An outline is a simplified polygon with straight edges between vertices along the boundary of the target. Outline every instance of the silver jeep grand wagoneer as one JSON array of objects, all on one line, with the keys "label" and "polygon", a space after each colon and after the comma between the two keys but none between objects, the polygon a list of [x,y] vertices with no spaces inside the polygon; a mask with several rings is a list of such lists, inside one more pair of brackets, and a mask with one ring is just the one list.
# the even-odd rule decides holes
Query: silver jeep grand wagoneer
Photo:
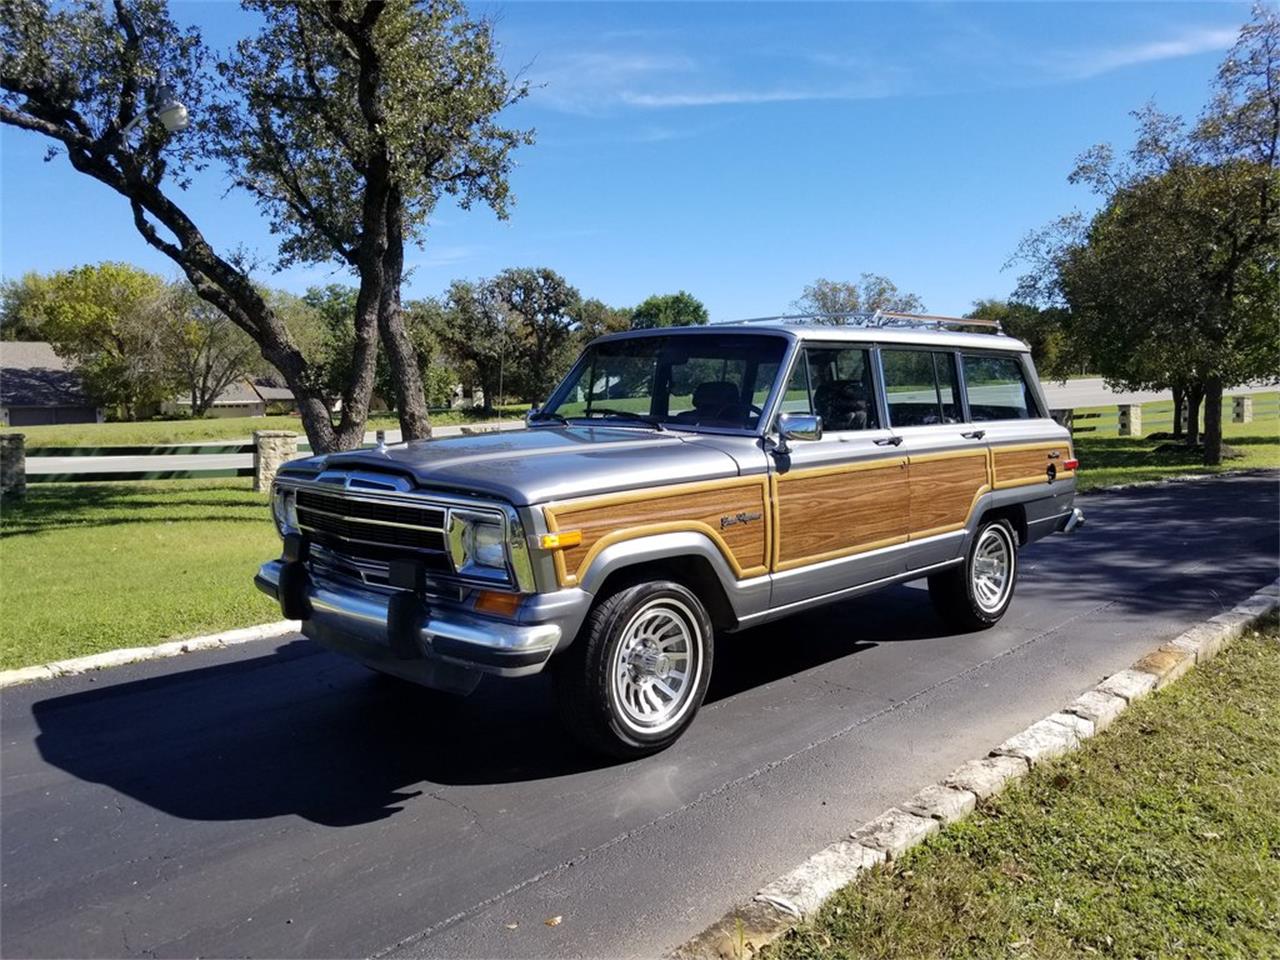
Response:
[{"label": "silver jeep grand wagoneer", "polygon": [[293,461],[280,470],[271,496],[284,554],[263,566],[255,580],[310,637],[377,670],[441,690],[467,694],[485,673],[514,678],[550,669],[567,729],[594,748],[625,757],[654,752],[672,743],[694,718],[708,685],[716,639],[799,610],[924,576],[939,614],[954,627],[973,630],[997,623],[1012,601],[1020,546],[1083,521],[1073,503],[1076,463],[1068,432],[1050,418],[1026,345],[997,332],[958,332],[978,322],[880,313],[867,317],[811,318],[622,333],[593,341],[543,408],[530,412],[527,430],[401,444]]}]

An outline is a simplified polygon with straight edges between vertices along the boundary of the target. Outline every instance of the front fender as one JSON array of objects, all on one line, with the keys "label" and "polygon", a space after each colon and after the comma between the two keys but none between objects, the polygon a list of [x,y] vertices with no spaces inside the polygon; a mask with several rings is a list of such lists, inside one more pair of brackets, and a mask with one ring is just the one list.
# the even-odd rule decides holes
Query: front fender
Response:
[{"label": "front fender", "polygon": [[697,531],[676,531],[627,539],[610,545],[599,552],[582,575],[579,586],[588,593],[597,594],[611,575],[627,568],[650,562],[692,557],[705,561],[715,576],[735,616],[739,618],[767,609],[770,597],[771,579],[767,574],[739,580],[719,547],[711,538]]}]

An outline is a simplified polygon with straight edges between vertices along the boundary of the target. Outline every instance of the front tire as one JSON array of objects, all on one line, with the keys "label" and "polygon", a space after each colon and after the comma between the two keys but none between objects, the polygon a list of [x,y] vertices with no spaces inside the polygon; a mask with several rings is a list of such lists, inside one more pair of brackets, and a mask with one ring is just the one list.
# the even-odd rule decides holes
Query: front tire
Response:
[{"label": "front tire", "polygon": [[597,600],[581,631],[554,671],[557,707],[565,728],[589,749],[627,760],[658,752],[673,743],[691,723],[704,698],[712,669],[713,629],[708,614],[696,595],[679,583],[668,581],[650,581],[623,587]]},{"label": "front tire", "polygon": [[1018,571],[1017,536],[1008,520],[998,519],[982,523],[975,534],[963,564],[928,578],[929,594],[938,614],[951,625],[965,631],[990,628],[1002,618],[1012,601]]}]

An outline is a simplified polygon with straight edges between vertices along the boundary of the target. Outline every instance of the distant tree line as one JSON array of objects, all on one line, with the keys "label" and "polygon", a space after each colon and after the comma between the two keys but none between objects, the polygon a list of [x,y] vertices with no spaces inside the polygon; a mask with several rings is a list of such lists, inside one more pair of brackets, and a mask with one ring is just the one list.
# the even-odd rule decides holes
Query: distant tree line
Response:
[{"label": "distant tree line", "polygon": [[[107,262],[49,274],[30,273],[0,285],[0,339],[45,340],[80,373],[93,400],[126,420],[153,413],[160,404],[177,396],[190,397],[192,416],[203,416],[225,388],[250,375],[279,384],[283,378],[261,355],[252,339],[224,314],[198,297],[185,279],[169,280],[128,264]],[[586,299],[558,273],[546,268],[516,268],[479,281],[454,281],[442,297],[405,301],[401,317],[427,408],[450,406],[457,387],[477,388],[488,410],[501,400],[534,401],[546,398],[586,342],[607,333],[647,327],[706,324],[709,312],[697,298],[686,292],[651,297],[635,308],[614,308],[597,299]],[[301,297],[260,286],[257,292],[285,326],[316,380],[316,391],[326,404],[338,407],[361,356],[356,346],[360,295],[358,287],[333,284],[308,289]],[[377,351],[371,396],[378,403],[397,412],[404,402],[399,380],[385,351]]]}]

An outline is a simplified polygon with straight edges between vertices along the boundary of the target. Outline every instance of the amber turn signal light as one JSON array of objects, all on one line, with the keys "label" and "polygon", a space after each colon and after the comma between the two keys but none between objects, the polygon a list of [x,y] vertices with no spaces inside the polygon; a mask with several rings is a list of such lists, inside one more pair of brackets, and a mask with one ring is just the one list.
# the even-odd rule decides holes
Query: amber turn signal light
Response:
[{"label": "amber turn signal light", "polygon": [[522,598],[517,594],[493,591],[479,591],[474,608],[478,611],[506,616],[513,616],[517,611]]},{"label": "amber turn signal light", "polygon": [[579,545],[582,541],[582,532],[577,530],[544,534],[540,538],[539,543],[542,549],[561,549]]}]

